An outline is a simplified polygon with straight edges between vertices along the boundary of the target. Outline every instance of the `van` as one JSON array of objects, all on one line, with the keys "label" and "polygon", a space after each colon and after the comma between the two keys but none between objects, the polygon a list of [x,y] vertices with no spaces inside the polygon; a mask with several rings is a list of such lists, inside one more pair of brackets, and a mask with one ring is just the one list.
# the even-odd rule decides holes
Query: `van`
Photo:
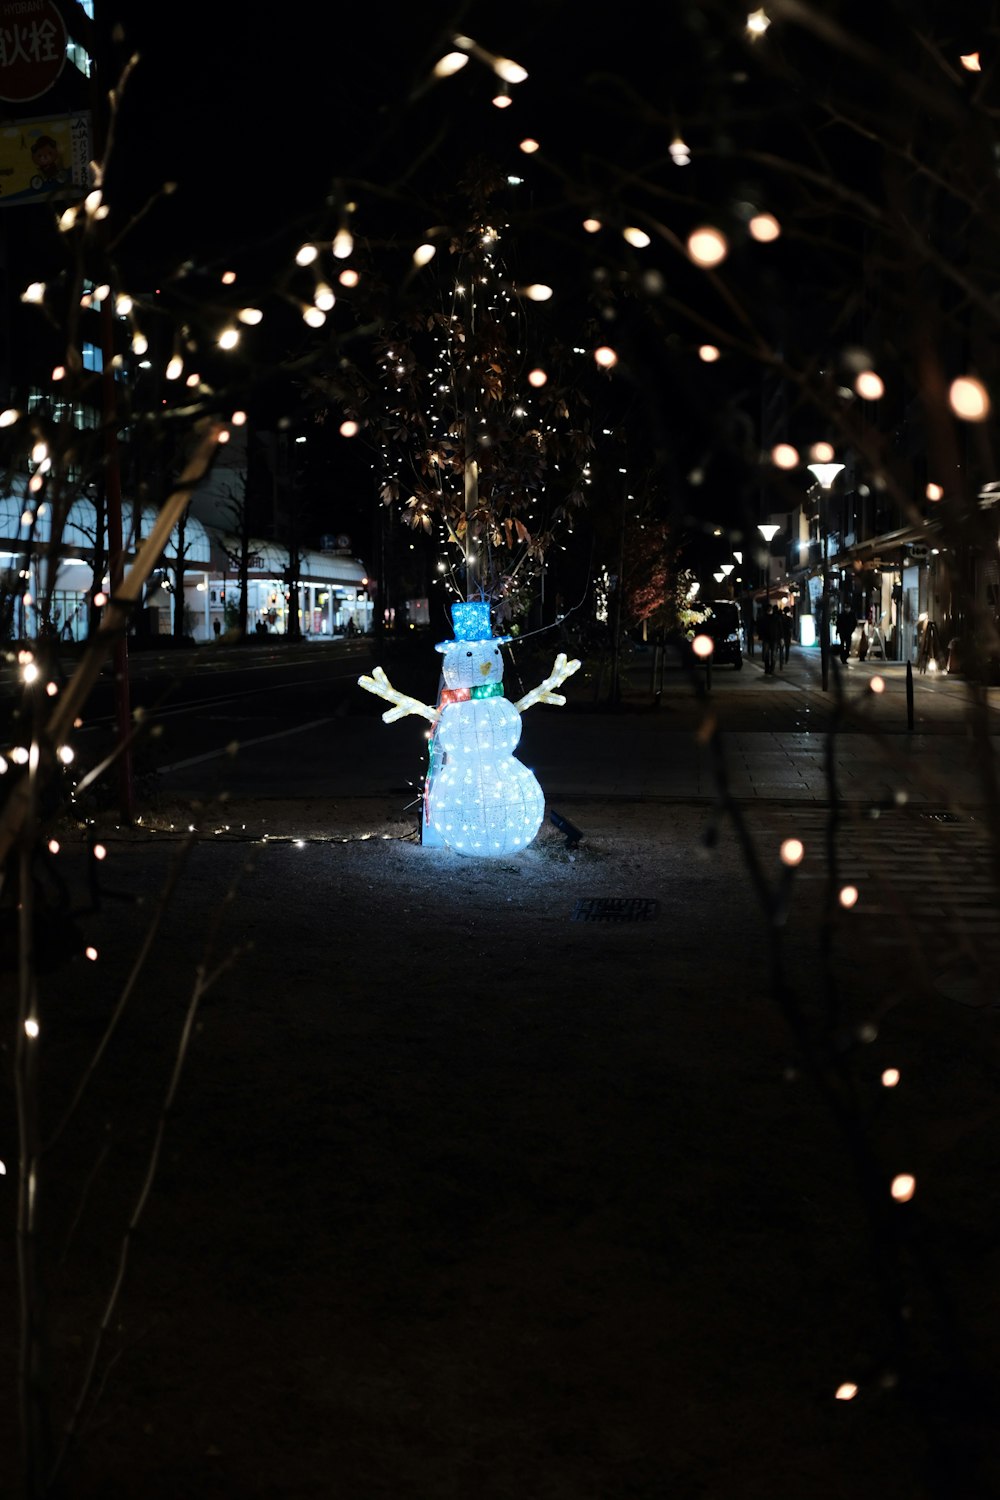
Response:
[{"label": "van", "polygon": [[732,664],[737,671],[742,669],[745,646],[745,633],[739,606],[732,600],[711,601],[708,607],[710,612],[700,628],[712,637],[714,645],[711,659],[714,664]]}]

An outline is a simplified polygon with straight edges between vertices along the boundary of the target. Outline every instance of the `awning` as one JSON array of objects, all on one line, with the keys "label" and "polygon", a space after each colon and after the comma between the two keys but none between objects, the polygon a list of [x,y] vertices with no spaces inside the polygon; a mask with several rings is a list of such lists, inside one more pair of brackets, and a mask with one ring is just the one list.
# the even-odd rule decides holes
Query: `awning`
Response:
[{"label": "awning", "polygon": [[[312,549],[297,549],[299,582],[356,590],[367,586],[368,579],[364,564],[356,558],[340,553],[327,553]],[[288,548],[269,540],[250,539],[248,543],[248,578],[283,581],[290,570],[291,556]],[[238,568],[242,544],[239,538],[229,533],[216,533],[213,555],[213,573],[235,576]]]},{"label": "awning", "polygon": [[935,520],[926,520],[920,524],[901,528],[842,548],[829,560],[830,566],[842,566],[846,563],[858,562],[873,565],[875,559],[900,553],[911,543],[930,544],[940,534],[940,523]]}]

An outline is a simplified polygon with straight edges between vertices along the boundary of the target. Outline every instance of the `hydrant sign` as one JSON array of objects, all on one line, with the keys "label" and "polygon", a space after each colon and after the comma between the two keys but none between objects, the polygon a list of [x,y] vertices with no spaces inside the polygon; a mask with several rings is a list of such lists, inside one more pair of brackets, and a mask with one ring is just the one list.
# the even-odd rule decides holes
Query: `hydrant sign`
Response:
[{"label": "hydrant sign", "polygon": [[53,0],[0,0],[0,101],[18,104],[38,99],[51,88],[61,74],[67,55],[67,32],[63,17]]}]

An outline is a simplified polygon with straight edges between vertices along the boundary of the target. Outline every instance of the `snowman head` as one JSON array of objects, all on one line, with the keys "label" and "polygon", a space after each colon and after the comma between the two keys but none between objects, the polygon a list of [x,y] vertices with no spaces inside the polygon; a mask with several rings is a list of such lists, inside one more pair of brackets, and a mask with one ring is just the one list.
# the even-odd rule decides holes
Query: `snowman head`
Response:
[{"label": "snowman head", "polygon": [[503,661],[499,646],[509,640],[510,636],[496,637],[491,636],[488,602],[483,601],[471,601],[452,604],[451,611],[455,640],[438,643],[435,649],[444,654],[443,673],[447,688],[472,688],[500,681],[503,676]]},{"label": "snowman head", "polygon": [[504,667],[499,642],[496,638],[480,641],[450,642],[444,656],[443,669],[444,681],[448,688],[472,688],[502,680]]}]

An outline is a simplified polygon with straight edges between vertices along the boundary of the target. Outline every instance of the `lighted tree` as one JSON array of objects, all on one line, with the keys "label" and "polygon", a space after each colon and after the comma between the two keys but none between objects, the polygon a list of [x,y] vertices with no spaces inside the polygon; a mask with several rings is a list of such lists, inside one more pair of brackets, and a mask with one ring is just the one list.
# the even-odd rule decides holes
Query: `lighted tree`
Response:
[{"label": "lighted tree", "polygon": [[355,360],[329,377],[348,418],[356,420],[374,448],[379,500],[407,527],[434,540],[451,595],[489,600],[499,625],[523,621],[554,537],[584,503],[594,441],[584,351],[568,345],[544,312],[552,289],[540,283],[526,284],[511,271],[508,258],[517,253],[508,225],[510,188],[502,170],[480,159],[458,183],[451,222],[416,252],[415,280],[399,302],[390,301],[379,261],[362,278],[357,318],[374,331],[369,361]]}]

